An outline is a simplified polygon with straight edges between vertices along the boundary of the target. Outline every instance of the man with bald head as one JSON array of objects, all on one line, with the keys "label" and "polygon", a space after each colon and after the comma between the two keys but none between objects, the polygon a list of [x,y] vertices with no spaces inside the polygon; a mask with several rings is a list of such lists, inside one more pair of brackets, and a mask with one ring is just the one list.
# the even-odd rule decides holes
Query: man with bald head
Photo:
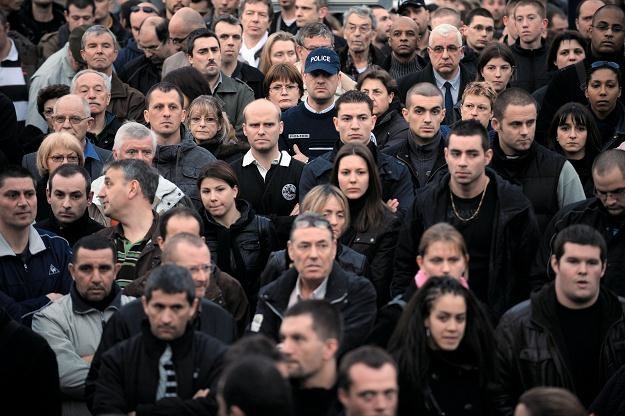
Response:
[{"label": "man with bald head", "polygon": [[139,31],[138,46],[142,49],[143,53],[140,57],[136,58],[129,62],[119,74],[120,78],[134,88],[140,91],[145,95],[152,86],[160,81],[163,62],[175,52],[175,50],[169,38],[168,25],[168,20],[157,16],[153,16],[147,18],[143,23]]},{"label": "man with bald head", "polygon": [[[536,137],[541,144],[546,144],[547,131],[554,115],[561,106],[569,102],[577,102],[583,105],[587,105],[587,100],[580,86],[586,83],[586,74],[594,62],[601,61],[609,61],[617,63],[620,67],[621,79],[625,76],[624,44],[625,38],[625,12],[617,5],[606,5],[597,10],[592,19],[590,30],[590,47],[585,59],[554,73],[548,85],[539,114],[537,122]],[[621,93],[620,101],[625,103],[625,95]]]},{"label": "man with bald head", "polygon": [[419,29],[417,24],[411,18],[404,16],[398,16],[393,22],[390,29],[389,42],[391,53],[387,59],[385,64],[385,68],[394,79],[398,81],[406,75],[420,71],[425,66],[423,60],[418,54],[418,37]]},{"label": "man with bald head", "polygon": [[278,147],[278,140],[283,128],[280,109],[276,105],[265,99],[259,99],[248,104],[243,111],[243,131],[250,145],[250,150],[240,159],[231,163],[239,181],[239,197],[249,202],[258,214],[268,216],[275,224],[282,248],[286,245],[292,222],[292,215],[298,214],[299,186],[300,178],[304,167],[303,163],[294,159],[285,151],[280,151]]},{"label": "man with bald head", "polygon": [[[606,3],[601,0],[583,0],[577,4],[576,13],[571,15],[575,16],[575,25],[577,30],[584,38],[589,39],[591,38],[591,30],[593,17],[597,10],[604,6]],[[569,4],[569,7],[576,2],[572,0]]]},{"label": "man with bald head", "polygon": [[206,24],[203,17],[195,10],[189,7],[183,7],[176,12],[169,22],[169,33],[170,41],[176,51],[171,57],[167,58],[163,64],[162,75],[163,78],[170,72],[176,69],[188,66],[190,65],[185,52],[186,41],[190,33],[197,29],[206,28]]},{"label": "man with bald head", "polygon": [[157,16],[160,14],[158,9],[151,2],[142,2],[130,9],[129,20],[131,36],[128,39],[125,47],[120,50],[117,58],[114,63],[116,70],[120,72],[129,61],[142,55],[143,53],[138,47],[137,43],[141,26],[148,17]]},{"label": "man with bald head", "polygon": [[[111,152],[94,145],[87,137],[87,133],[93,125],[93,119],[91,116],[89,103],[79,95],[71,94],[62,97],[57,100],[52,117],[54,132],[67,132],[75,136],[81,143],[84,150],[85,168],[89,173],[91,177],[99,177],[103,167],[111,158]],[[36,152],[26,154],[22,160],[22,166],[28,169],[38,181],[40,177],[36,167]]]}]

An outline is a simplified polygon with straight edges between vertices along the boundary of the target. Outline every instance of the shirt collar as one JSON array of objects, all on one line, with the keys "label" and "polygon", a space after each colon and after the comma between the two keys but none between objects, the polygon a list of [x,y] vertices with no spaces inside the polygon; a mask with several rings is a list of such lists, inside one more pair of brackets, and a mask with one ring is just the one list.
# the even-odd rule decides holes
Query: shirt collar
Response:
[{"label": "shirt collar", "polygon": [[[327,290],[328,277],[326,277],[318,287],[312,293],[310,299],[321,300],[325,298]],[[298,276],[295,287],[290,297],[289,302],[289,307],[298,302],[302,300],[301,292],[300,290],[301,278]]]},{"label": "shirt collar", "polygon": [[460,86],[460,69],[459,69],[456,75],[453,79],[449,80],[447,80],[443,78],[435,71],[433,71],[433,72],[437,87],[440,89],[444,88],[445,81],[450,83],[453,90],[459,90]]},{"label": "shirt collar", "polygon": [[101,160],[100,157],[96,151],[94,146],[89,139],[85,138],[86,143],[84,151],[84,157],[85,159],[90,158],[96,160]]},{"label": "shirt collar", "polygon": [[[212,89],[211,93],[214,95],[215,92],[221,83],[222,83],[223,79],[222,72],[220,71],[218,80],[216,84],[215,85],[214,89]],[[210,89],[210,84],[209,87]]]},{"label": "shirt collar", "polygon": [[[29,233],[28,246],[29,252],[33,255],[43,251],[46,249],[45,245],[39,234],[35,228],[31,224],[29,227]],[[0,234],[0,256],[15,256],[17,255],[10,246],[2,234]]]},{"label": "shirt collar", "polygon": [[304,100],[304,105],[306,109],[313,113],[318,114],[324,114],[329,112],[334,108],[335,104],[334,102],[328,107],[320,111],[317,111],[310,106],[307,101],[307,99]]},{"label": "shirt collar", "polygon": [[7,37],[8,40],[11,44],[11,48],[8,54],[2,61],[17,61],[19,58],[19,54],[14,41],[11,38]]},{"label": "shirt collar", "polygon": [[[291,157],[286,151],[281,151],[278,157],[272,160],[271,163],[273,165],[279,165],[284,167],[288,167],[290,165]],[[242,166],[245,167],[254,164],[258,165],[258,163],[254,157],[252,153],[251,149],[246,152],[243,158],[242,162]]]},{"label": "shirt collar", "polygon": [[252,47],[248,48],[245,44],[245,42],[242,42],[241,48],[244,52],[246,51],[251,55],[253,55],[264,46],[268,39],[269,33],[265,32],[263,36],[259,41],[257,44]]}]

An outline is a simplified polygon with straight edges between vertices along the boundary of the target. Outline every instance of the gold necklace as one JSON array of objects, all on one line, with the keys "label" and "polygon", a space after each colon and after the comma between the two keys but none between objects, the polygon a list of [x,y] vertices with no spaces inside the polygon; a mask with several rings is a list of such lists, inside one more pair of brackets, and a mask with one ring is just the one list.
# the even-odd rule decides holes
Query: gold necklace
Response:
[{"label": "gold necklace", "polygon": [[463,222],[467,222],[472,220],[477,217],[481,208],[483,202],[485,197],[485,195],[489,181],[487,181],[483,191],[482,194],[480,201],[476,210],[469,218],[465,218],[461,217],[457,210],[454,202],[453,193],[450,187],[450,197],[452,208],[452,210],[457,219],[458,219]]}]

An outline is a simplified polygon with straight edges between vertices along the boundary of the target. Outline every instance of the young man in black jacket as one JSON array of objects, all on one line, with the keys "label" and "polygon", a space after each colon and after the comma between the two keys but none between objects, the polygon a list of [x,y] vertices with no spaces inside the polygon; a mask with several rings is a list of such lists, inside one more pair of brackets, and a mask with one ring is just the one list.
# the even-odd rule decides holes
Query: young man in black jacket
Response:
[{"label": "young man in black jacket", "polygon": [[496,332],[497,346],[496,365],[497,373],[492,388],[492,396],[499,415],[511,415],[520,395],[532,387],[545,385],[565,388],[576,394],[587,408],[606,382],[625,362],[625,302],[599,284],[605,272],[607,249],[605,241],[599,232],[587,225],[573,225],[562,230],[555,239],[550,263],[556,275],[555,282],[546,286],[526,301],[509,310],[502,318]]},{"label": "young man in black jacket", "polygon": [[133,412],[140,414],[184,414],[195,415],[216,414],[217,408],[215,397],[216,385],[221,369],[222,357],[225,347],[221,342],[210,336],[193,330],[189,323],[194,315],[198,302],[195,296],[195,285],[188,270],[174,265],[165,265],[153,270],[141,302],[149,321],[144,323],[141,334],[118,344],[104,354],[99,375],[96,381],[92,413],[97,414],[126,414]]},{"label": "young man in black jacket", "polygon": [[416,258],[421,235],[429,227],[439,222],[448,222],[457,228],[463,236],[469,248],[471,288],[478,298],[486,304],[495,318],[500,317],[508,308],[527,297],[529,293],[527,278],[529,270],[528,258],[533,258],[539,235],[537,223],[530,203],[517,186],[512,185],[486,167],[493,157],[486,131],[480,123],[474,120],[460,121],[451,132],[445,154],[449,172],[418,194],[400,232],[395,254],[395,272],[391,287],[392,296],[402,295],[417,272]]}]

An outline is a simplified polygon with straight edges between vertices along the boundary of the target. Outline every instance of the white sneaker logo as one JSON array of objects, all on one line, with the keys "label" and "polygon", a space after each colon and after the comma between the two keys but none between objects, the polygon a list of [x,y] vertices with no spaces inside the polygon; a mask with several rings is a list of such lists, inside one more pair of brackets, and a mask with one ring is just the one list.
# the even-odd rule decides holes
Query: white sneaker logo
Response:
[{"label": "white sneaker logo", "polygon": [[55,266],[51,264],[49,270],[49,275],[59,274],[61,272]]}]

